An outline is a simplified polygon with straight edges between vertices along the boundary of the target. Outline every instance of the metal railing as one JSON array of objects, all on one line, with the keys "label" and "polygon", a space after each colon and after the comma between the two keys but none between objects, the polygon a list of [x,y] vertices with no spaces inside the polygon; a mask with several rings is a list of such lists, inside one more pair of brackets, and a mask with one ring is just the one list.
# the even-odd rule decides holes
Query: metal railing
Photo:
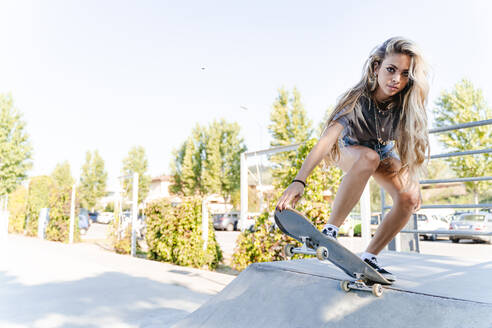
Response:
[{"label": "metal railing", "polygon": [[[492,232],[484,232],[464,230],[460,231],[450,230],[430,230],[404,229],[399,233],[414,234],[452,235],[463,235],[492,236]],[[469,182],[478,181],[488,181],[492,180],[492,176],[487,176],[483,177],[477,177],[457,178],[445,179],[421,180],[419,184],[455,183]],[[429,130],[430,134],[481,126],[492,124],[492,119],[472,122],[445,127],[437,128]],[[492,208],[492,204],[458,204],[454,205],[422,205],[419,209],[432,209],[447,208],[454,209]],[[455,156],[464,156],[488,153],[492,153],[492,148],[487,148],[485,149],[475,150],[460,152],[454,152],[441,154],[431,155],[430,159],[454,157]],[[384,218],[385,210],[391,209],[393,207],[385,205],[385,192],[381,187],[381,218]],[[398,239],[395,243],[398,244]]]}]

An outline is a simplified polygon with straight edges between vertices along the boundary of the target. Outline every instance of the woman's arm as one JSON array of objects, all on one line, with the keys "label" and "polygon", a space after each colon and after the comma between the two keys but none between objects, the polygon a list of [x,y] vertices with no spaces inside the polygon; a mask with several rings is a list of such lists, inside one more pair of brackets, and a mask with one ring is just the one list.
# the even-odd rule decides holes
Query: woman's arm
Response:
[{"label": "woman's arm", "polygon": [[[334,122],[326,129],[315,146],[312,149],[303,163],[295,179],[300,180],[305,182],[308,176],[324,157],[328,155],[335,142],[336,142],[340,134],[343,130],[343,125],[337,122]],[[277,210],[284,210],[290,204],[293,208],[303,194],[304,186],[298,182],[293,182],[284,192],[277,204]]]}]

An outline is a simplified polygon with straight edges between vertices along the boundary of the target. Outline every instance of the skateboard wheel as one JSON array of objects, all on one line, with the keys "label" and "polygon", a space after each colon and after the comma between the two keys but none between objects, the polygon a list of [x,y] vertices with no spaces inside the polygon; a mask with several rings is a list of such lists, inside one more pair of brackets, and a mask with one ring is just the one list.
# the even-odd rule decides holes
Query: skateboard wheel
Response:
[{"label": "skateboard wheel", "polygon": [[376,297],[380,297],[383,293],[383,289],[381,285],[379,284],[374,284],[372,287],[372,291],[373,295],[378,296]]},{"label": "skateboard wheel", "polygon": [[294,247],[292,244],[288,244],[284,246],[284,255],[288,258],[292,257],[294,255],[293,251]]},{"label": "skateboard wheel", "polygon": [[341,287],[343,291],[348,292],[350,291],[349,282],[350,281],[345,280],[343,281],[341,281]]},{"label": "skateboard wheel", "polygon": [[317,248],[316,253],[316,257],[321,261],[328,260],[329,254],[329,252],[327,248],[323,246],[321,246]]}]

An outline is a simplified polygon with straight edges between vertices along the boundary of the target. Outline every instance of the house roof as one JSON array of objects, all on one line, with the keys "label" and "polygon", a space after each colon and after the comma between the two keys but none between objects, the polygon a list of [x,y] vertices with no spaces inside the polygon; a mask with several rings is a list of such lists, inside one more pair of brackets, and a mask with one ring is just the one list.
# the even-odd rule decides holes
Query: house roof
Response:
[{"label": "house roof", "polygon": [[160,175],[162,176],[153,177],[151,181],[152,182],[169,181],[171,181],[171,178],[173,178],[169,175]]}]

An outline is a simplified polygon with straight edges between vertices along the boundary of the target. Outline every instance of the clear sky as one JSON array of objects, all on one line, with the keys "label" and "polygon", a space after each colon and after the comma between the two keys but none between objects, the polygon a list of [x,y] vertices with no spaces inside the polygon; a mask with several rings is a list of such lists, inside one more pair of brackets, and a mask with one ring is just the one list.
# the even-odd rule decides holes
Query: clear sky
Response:
[{"label": "clear sky", "polygon": [[298,88],[309,116],[316,124],[320,122],[326,109],[335,102],[339,95],[358,81],[364,61],[373,47],[392,36],[401,35],[417,41],[432,67],[431,90],[429,104],[430,109],[442,90],[449,89],[462,78],[467,78],[483,90],[488,103],[492,106],[492,5],[490,1],[193,1],[45,0],[41,1],[1,0],[0,8],[0,93],[11,93],[18,109],[23,113],[34,149],[34,166],[30,175],[50,174],[57,163],[69,160],[74,177],[78,176],[87,150],[100,150],[111,180],[120,174],[122,160],[134,144],[145,147],[152,176],[168,173],[172,150],[183,142],[196,124],[208,125],[215,117],[238,122],[249,151],[267,147],[269,115],[279,87]]}]

